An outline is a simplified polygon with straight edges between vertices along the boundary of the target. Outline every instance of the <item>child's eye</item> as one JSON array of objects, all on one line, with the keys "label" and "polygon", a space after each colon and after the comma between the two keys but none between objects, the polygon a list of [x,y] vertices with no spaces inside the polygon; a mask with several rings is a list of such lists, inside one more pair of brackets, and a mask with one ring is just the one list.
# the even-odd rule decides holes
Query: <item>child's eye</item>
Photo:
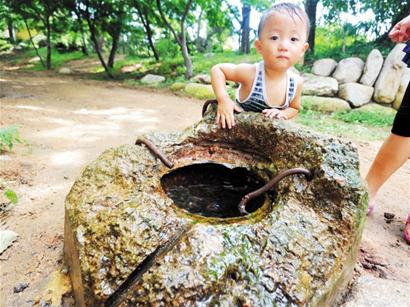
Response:
[{"label": "child's eye", "polygon": [[300,40],[296,37],[293,37],[292,36],[291,41],[296,42]]},{"label": "child's eye", "polygon": [[277,40],[279,37],[275,35],[271,37],[271,40]]}]

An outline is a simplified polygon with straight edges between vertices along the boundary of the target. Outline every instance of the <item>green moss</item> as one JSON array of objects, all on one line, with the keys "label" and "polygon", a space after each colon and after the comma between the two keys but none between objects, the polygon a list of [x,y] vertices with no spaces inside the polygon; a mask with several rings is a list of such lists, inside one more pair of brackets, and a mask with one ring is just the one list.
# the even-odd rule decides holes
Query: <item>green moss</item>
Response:
[{"label": "green moss", "polygon": [[214,99],[215,97],[211,85],[200,84],[194,83],[190,83],[185,86],[185,92],[189,94],[198,99],[206,100],[207,99]]}]

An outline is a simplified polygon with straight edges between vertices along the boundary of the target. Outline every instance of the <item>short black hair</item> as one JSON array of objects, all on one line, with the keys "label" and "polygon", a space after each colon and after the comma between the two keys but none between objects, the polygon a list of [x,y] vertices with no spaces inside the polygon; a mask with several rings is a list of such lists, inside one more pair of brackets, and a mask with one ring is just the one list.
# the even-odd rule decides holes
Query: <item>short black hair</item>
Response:
[{"label": "short black hair", "polygon": [[259,23],[258,30],[258,36],[259,38],[267,19],[272,13],[277,12],[281,12],[285,11],[286,12],[291,16],[296,16],[304,22],[306,26],[307,31],[307,35],[306,38],[308,38],[310,30],[310,24],[309,19],[304,9],[302,9],[299,5],[289,2],[281,2],[276,4],[275,4],[265,11],[264,12]]}]

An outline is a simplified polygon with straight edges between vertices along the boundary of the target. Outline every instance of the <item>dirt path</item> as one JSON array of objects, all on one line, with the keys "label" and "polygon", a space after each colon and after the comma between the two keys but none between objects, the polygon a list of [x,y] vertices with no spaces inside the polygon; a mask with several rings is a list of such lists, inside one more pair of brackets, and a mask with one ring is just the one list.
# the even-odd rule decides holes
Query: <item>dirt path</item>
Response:
[{"label": "dirt path", "polygon": [[[59,268],[62,262],[64,199],[74,181],[80,174],[83,167],[92,161],[105,149],[134,141],[137,135],[153,131],[180,130],[192,124],[200,118],[201,103],[195,100],[177,97],[171,94],[123,88],[115,83],[79,80],[43,74],[0,73],[1,126],[19,123],[21,136],[32,146],[17,146],[14,152],[0,156],[0,175],[10,182],[20,198],[19,204],[1,216],[0,229],[9,229],[19,233],[19,239],[0,256],[0,298],[1,306],[31,306],[36,301],[50,274]],[[361,264],[357,265],[358,276],[372,275],[402,283],[410,280],[410,249],[401,238],[401,230],[410,207],[410,161],[400,171],[395,174],[382,190],[374,216],[367,220],[362,246]],[[361,162],[361,173],[365,174],[381,142],[368,143],[358,143]],[[28,283],[29,287],[19,293],[13,293],[13,288],[20,283]],[[387,224],[382,216],[385,211],[396,214],[392,222]],[[379,264],[365,265],[372,259]]]}]

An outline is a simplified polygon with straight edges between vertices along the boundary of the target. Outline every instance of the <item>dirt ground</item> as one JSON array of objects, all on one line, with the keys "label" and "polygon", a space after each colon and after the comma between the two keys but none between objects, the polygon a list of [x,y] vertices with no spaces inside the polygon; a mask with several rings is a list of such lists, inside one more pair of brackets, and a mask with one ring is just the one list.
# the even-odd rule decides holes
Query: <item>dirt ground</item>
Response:
[{"label": "dirt ground", "polygon": [[[187,98],[182,98],[166,92],[131,89],[112,82],[82,80],[43,73],[24,74],[13,72],[0,72],[1,126],[19,124],[21,137],[30,145],[19,145],[11,152],[0,155],[0,176],[7,181],[19,196],[19,203],[11,209],[1,212],[0,229],[10,229],[19,234],[18,240],[0,256],[0,306],[31,306],[38,303],[50,275],[62,267],[64,200],[73,183],[86,165],[98,157],[101,152],[110,147],[133,143],[137,136],[145,132],[180,130],[200,119],[201,102]],[[401,235],[407,214],[410,210],[410,160],[386,183],[380,193],[374,214],[366,220],[360,254],[356,267],[356,276],[372,275],[378,278],[393,280],[404,283],[410,281],[410,246],[406,245]],[[363,177],[382,142],[359,142],[352,140],[358,147]],[[28,287],[22,292],[14,293],[13,288],[20,283],[28,283]],[[385,212],[394,213],[394,218],[387,223],[384,217]]]}]

